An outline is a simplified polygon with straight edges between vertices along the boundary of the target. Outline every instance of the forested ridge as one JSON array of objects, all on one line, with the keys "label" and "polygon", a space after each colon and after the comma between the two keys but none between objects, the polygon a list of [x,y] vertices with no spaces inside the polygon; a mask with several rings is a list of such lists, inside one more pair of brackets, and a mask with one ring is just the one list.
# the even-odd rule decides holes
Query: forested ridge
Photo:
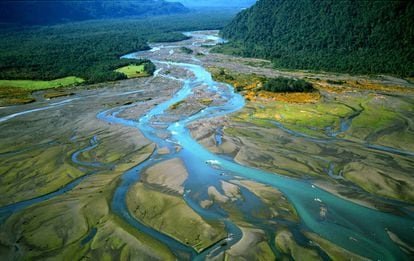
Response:
[{"label": "forested ridge", "polygon": [[148,41],[173,41],[182,40],[188,38],[179,31],[185,31],[221,28],[230,21],[233,14],[225,12],[219,14],[215,13],[197,13],[154,17],[142,19],[103,20],[89,21],[50,26],[22,28],[5,28],[0,30],[0,79],[17,79],[50,80],[73,75],[85,79],[87,83],[94,83],[122,79],[126,76],[113,70],[117,68],[132,63],[142,63],[138,61],[119,58],[124,54],[136,51],[149,49]]},{"label": "forested ridge", "polygon": [[160,0],[98,0],[82,1],[60,0],[24,1],[22,0],[0,1],[0,22],[7,23],[13,23],[29,25],[38,24],[54,24],[63,22],[78,21],[94,19],[120,18],[134,16],[142,16],[168,14],[183,13],[189,10],[180,3],[173,3]]},{"label": "forested ridge", "polygon": [[235,19],[222,30],[222,35],[230,40],[229,44],[219,47],[216,51],[247,56],[270,58],[276,67],[350,72],[355,73],[388,73],[403,76],[414,76],[414,2],[409,0],[383,0],[379,1],[349,0],[338,1],[334,0],[317,1],[313,0],[260,0],[254,6],[239,13]]},{"label": "forested ridge", "polygon": [[175,0],[175,2],[179,2],[189,7],[241,7],[239,8],[247,7],[252,5],[257,1],[255,0],[229,0],[231,1],[225,0]]}]

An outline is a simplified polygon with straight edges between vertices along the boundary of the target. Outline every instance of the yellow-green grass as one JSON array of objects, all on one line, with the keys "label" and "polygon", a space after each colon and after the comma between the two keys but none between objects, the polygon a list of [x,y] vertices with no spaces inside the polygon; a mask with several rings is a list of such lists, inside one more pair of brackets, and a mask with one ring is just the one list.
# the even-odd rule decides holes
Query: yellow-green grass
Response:
[{"label": "yellow-green grass", "polygon": [[369,260],[369,259],[359,256],[351,252],[336,245],[329,241],[324,239],[318,235],[310,232],[306,232],[306,236],[313,241],[317,243],[320,248],[332,259],[330,260],[348,260],[365,261]]},{"label": "yellow-green grass", "polygon": [[48,81],[32,80],[0,80],[0,88],[6,87],[23,88],[21,89],[32,90],[38,90],[55,88],[68,86],[80,84],[84,82],[85,81],[81,78],[73,76],[69,76],[62,78]]},{"label": "yellow-green grass", "polygon": [[240,241],[239,241],[229,249],[230,250],[225,251],[225,255],[224,260],[263,260],[274,260],[276,259],[275,255],[272,250],[267,241],[266,235],[263,230],[247,227],[240,227],[243,235]]},{"label": "yellow-green grass", "polygon": [[315,249],[308,248],[301,246],[295,241],[293,236],[291,232],[287,230],[280,230],[276,235],[275,240],[275,244],[278,250],[285,255],[286,258],[290,256],[294,260],[306,260],[313,261],[322,260]]},{"label": "yellow-green grass", "polygon": [[[89,177],[73,190],[52,200],[43,202],[15,214],[2,226],[1,234],[2,238],[0,243],[8,247],[3,249],[5,260],[10,259],[12,246],[18,238],[22,239],[18,243],[22,250],[19,254],[21,258],[26,260],[51,258],[56,260],[83,259],[112,260],[134,260],[138,259],[151,260],[174,260],[172,253],[161,243],[133,228],[120,219],[109,212],[108,200],[113,193],[120,176],[125,170],[120,168],[110,172]],[[134,164],[140,162],[149,155],[148,151],[143,152],[144,154],[138,153],[127,158],[131,161],[129,168]],[[93,228],[96,232],[89,240],[84,241],[90,234]]]},{"label": "yellow-green grass", "polygon": [[402,108],[398,108],[400,113],[394,108],[389,104],[387,105],[377,104],[371,100],[362,103],[364,110],[360,115],[354,119],[350,128],[346,135],[358,138],[362,140],[366,139],[371,133],[390,127],[394,123],[400,119],[404,115],[400,112]]},{"label": "yellow-green grass", "polygon": [[259,125],[263,125],[265,123],[259,120],[274,120],[280,122],[285,126],[293,130],[315,136],[325,136],[324,130],[330,127],[334,131],[339,130],[341,118],[345,118],[353,113],[352,109],[342,104],[336,103],[332,103],[302,104],[296,104],[281,102],[264,103],[252,103],[248,105],[248,109],[238,114],[236,119],[253,122]]},{"label": "yellow-green grass", "polygon": [[173,237],[183,243],[192,247],[199,252],[225,237],[225,232],[223,223],[213,221],[207,222],[186,204],[182,197],[170,194],[163,193],[149,187],[142,183],[136,183],[128,192],[126,200],[128,208],[133,216],[145,224],[161,232]]},{"label": "yellow-green grass", "polygon": [[[2,184],[0,188],[0,193],[2,196],[0,199],[0,206],[2,206],[40,196],[54,191],[75,179],[85,174],[73,166],[70,161],[70,155],[75,152],[78,148],[69,144],[65,146],[54,145],[47,148],[40,147],[24,153],[14,154],[0,160],[0,173],[3,173],[1,178]],[[85,146],[83,143],[81,146]]]},{"label": "yellow-green grass", "polygon": [[[243,180],[241,181],[233,181],[234,183],[239,184],[247,189],[261,199],[262,202],[266,205],[266,209],[257,212],[257,214],[266,214],[270,214],[270,218],[276,217],[295,222],[299,221],[299,218],[295,209],[286,199],[284,195],[278,190],[274,188],[262,184],[247,180]],[[269,218],[265,215],[264,218]]]},{"label": "yellow-green grass", "polygon": [[143,65],[129,65],[116,69],[115,71],[123,74],[127,76],[127,78],[131,78],[144,77],[148,76],[148,74],[145,70],[145,66]]},{"label": "yellow-green grass", "polygon": [[395,171],[393,170],[392,166],[385,166],[382,164],[375,164],[373,159],[367,159],[368,164],[361,162],[352,162],[346,165],[343,170],[343,174],[344,178],[356,184],[365,190],[373,194],[379,195],[383,197],[411,203],[414,202],[414,180],[412,177],[403,172]]},{"label": "yellow-green grass", "polygon": [[187,101],[181,100],[183,101],[179,101],[173,104],[169,107],[170,110],[174,110],[178,108],[180,105],[185,103]]},{"label": "yellow-green grass", "polygon": [[[326,166],[323,162],[308,156],[316,154],[320,152],[319,148],[309,143],[304,143],[299,139],[293,141],[289,143],[284,143],[277,145],[272,137],[276,135],[280,135],[280,132],[273,132],[270,128],[266,128],[268,131],[262,128],[256,128],[245,127],[241,128],[224,128],[225,136],[236,137],[242,142],[244,149],[239,149],[234,159],[240,163],[245,164],[271,172],[294,177],[313,176],[323,178],[327,175],[323,170]],[[273,160],[263,160],[265,157]],[[291,151],[293,152],[285,153],[283,151]],[[295,152],[299,149],[301,153]],[[261,150],[257,150],[258,146]]]},{"label": "yellow-green grass", "polygon": [[412,140],[414,135],[411,117],[412,113],[414,112],[412,104],[413,99],[409,95],[405,95],[403,100],[400,96],[387,96],[374,94],[362,101],[361,100],[360,105],[363,110],[361,114],[352,121],[352,124],[347,132],[343,136],[344,138],[362,140],[369,140],[369,142],[376,144],[395,148],[399,148],[410,151],[413,150]]}]

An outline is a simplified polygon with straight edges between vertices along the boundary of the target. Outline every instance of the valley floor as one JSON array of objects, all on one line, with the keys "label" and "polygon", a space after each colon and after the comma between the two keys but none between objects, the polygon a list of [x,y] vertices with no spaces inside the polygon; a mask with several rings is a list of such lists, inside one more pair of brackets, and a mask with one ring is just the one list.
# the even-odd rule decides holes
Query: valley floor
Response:
[{"label": "valley floor", "polygon": [[[80,259],[133,260],[138,259],[179,260],[272,260],[276,259],[315,260],[410,260],[414,254],[413,228],[414,176],[414,84],[406,80],[385,76],[357,76],[299,71],[279,71],[268,67],[268,61],[242,58],[210,53],[210,46],[219,42],[216,31],[190,32],[191,39],[175,43],[154,44],[151,50],[128,55],[151,59],[158,68],[153,77],[141,78],[66,90],[70,96],[45,99],[50,91],[37,91],[35,103],[0,108],[0,260],[38,259]],[[219,67],[230,74],[295,77],[311,81],[317,90],[317,97],[308,100],[292,95],[240,92],[248,99],[244,100],[226,84],[213,81],[203,67],[213,71]],[[188,132],[183,126],[188,122]]]}]

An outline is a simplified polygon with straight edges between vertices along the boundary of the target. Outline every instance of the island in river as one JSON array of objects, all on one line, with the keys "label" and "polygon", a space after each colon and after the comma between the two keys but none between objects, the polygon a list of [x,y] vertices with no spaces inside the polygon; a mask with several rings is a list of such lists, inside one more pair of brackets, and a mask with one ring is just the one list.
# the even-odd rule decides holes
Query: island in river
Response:
[{"label": "island in river", "polygon": [[[294,71],[279,71],[268,67],[268,61],[215,54],[210,51],[212,46],[222,41],[215,31],[188,32],[190,39],[174,43],[153,44],[151,50],[130,54],[123,57],[149,59],[158,67],[153,76],[125,80],[85,90],[68,90],[74,95],[49,99],[38,98],[35,103],[0,108],[0,256],[1,260],[38,259],[86,259],[127,260],[131,259],[184,260],[411,260],[414,252],[413,190],[414,156],[414,85],[407,80],[384,76],[361,76]],[[250,79],[282,77],[304,79],[316,89],[310,94],[302,93],[274,94],[259,89],[261,82]],[[40,98],[49,91],[40,91],[34,94]]]}]

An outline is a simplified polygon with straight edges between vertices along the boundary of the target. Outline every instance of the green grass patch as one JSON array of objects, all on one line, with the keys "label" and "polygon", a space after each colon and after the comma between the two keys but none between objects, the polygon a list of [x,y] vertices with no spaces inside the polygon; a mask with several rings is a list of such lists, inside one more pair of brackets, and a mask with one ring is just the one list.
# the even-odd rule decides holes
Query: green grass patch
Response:
[{"label": "green grass patch", "polygon": [[353,121],[352,128],[365,128],[378,129],[385,128],[398,118],[398,113],[395,112],[389,109],[378,106],[379,107],[367,107],[363,113]]},{"label": "green grass patch", "polygon": [[212,103],[214,101],[211,99],[206,98],[208,99],[204,99],[198,100],[202,103],[208,105]]},{"label": "green grass patch", "polygon": [[331,126],[335,129],[339,128],[339,119],[352,113],[351,109],[341,104],[333,103],[307,104],[296,104],[278,103],[271,106],[267,106],[263,108],[256,108],[255,117],[265,119],[275,119],[283,123],[302,126],[308,128],[316,130],[322,130]]},{"label": "green grass patch", "polygon": [[115,70],[115,71],[123,74],[127,76],[127,79],[128,78],[146,77],[150,75],[146,72],[144,63],[140,65],[130,65],[119,68]]},{"label": "green grass patch", "polygon": [[378,104],[374,100],[370,100],[370,101],[362,103],[364,110],[360,115],[353,120],[350,128],[346,134],[353,137],[363,140],[368,137],[372,134],[391,127],[393,125],[399,120],[402,120],[400,113],[396,111],[392,107],[384,105]]},{"label": "green grass patch", "polygon": [[163,193],[155,190],[141,183],[137,183],[129,190],[126,198],[128,208],[133,216],[146,225],[163,232],[183,243],[192,247],[197,251],[200,252],[219,240],[225,236],[224,224],[220,221],[215,221],[207,222],[186,204],[182,197]]},{"label": "green grass patch", "polygon": [[353,114],[353,110],[352,109],[342,104],[328,102],[324,102],[315,104],[300,104],[280,102],[274,103],[266,103],[265,105],[261,103],[251,103],[244,112],[239,113],[233,120],[242,122],[247,121],[259,126],[266,127],[270,127],[275,126],[267,120],[273,120],[279,122],[285,127],[294,131],[313,136],[322,137],[326,136],[326,130],[329,129],[333,132],[339,131],[341,122],[341,118],[345,118]]},{"label": "green grass patch", "polygon": [[58,79],[48,81],[26,80],[0,80],[0,88],[21,88],[27,90],[33,90],[31,91],[38,90],[56,88],[69,86],[76,85],[83,83],[85,81],[81,78],[80,78],[73,76],[68,76],[70,77],[66,77]]}]

